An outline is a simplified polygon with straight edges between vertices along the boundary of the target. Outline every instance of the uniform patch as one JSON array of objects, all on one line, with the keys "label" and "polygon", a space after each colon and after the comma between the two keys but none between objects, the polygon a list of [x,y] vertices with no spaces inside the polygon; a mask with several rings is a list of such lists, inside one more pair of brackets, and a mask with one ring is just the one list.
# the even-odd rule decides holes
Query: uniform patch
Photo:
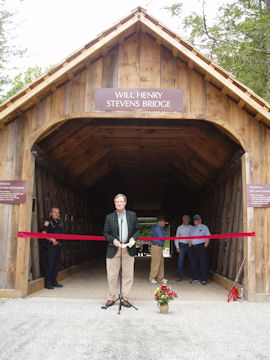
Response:
[{"label": "uniform patch", "polygon": [[44,224],[44,226],[48,227],[50,223],[48,222],[50,221],[45,221]]}]

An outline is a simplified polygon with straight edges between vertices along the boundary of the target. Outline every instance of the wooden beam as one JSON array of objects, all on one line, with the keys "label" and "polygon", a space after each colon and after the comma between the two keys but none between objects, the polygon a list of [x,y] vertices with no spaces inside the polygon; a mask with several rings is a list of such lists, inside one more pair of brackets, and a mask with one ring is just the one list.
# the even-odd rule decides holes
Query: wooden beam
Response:
[{"label": "wooden beam", "polygon": [[75,160],[75,165],[72,167],[71,172],[76,176],[83,176],[83,173],[87,172],[93,165],[103,158],[109,153],[109,148],[107,147],[102,147],[98,149],[95,149],[94,153],[90,153],[87,151],[84,155],[82,159],[81,158],[77,159],[77,163]]},{"label": "wooden beam", "polygon": [[35,161],[37,162],[44,168],[56,177],[60,181],[69,185],[77,192],[83,194],[84,196],[87,195],[87,189],[84,188],[82,184],[57,162],[46,152],[39,146],[37,144],[32,147],[32,153],[35,157]]},{"label": "wooden beam", "polygon": [[8,289],[0,289],[0,298],[18,298],[22,297],[22,292],[20,290]]},{"label": "wooden beam", "polygon": [[[210,274],[213,280],[218,284],[224,288],[228,290],[230,290],[234,284],[234,282],[218,274],[213,271],[210,271]],[[240,290],[239,288],[239,292],[240,294]]]},{"label": "wooden beam", "polygon": [[68,78],[69,80],[73,80],[74,76],[73,72],[71,71],[73,70],[69,70],[67,73]]},{"label": "wooden beam", "polygon": [[89,171],[91,172],[84,173],[83,177],[80,177],[80,181],[86,186],[89,187],[91,186],[97,181],[103,177],[112,170],[112,165],[107,162],[104,162],[103,164],[99,166],[97,170],[95,172]]},{"label": "wooden beam", "polygon": [[177,58],[178,56],[178,50],[174,47],[173,46],[172,52],[173,56]]},{"label": "wooden beam", "polygon": [[[235,153],[226,164],[222,166],[222,168],[217,171],[214,175],[207,183],[203,185],[198,192],[195,197],[196,198],[196,202],[199,201],[209,193],[219,182],[223,180],[227,173],[231,172],[231,170],[241,162],[241,159],[244,152],[242,148],[238,150]],[[192,204],[194,203],[190,204],[190,209],[195,204]]]},{"label": "wooden beam", "polygon": [[173,164],[172,165],[170,171],[172,175],[178,179],[179,179],[180,183],[182,183],[186,185],[189,188],[194,191],[195,188],[197,190],[199,186],[198,185],[197,183],[196,183],[189,177],[183,172],[178,170],[180,169]]},{"label": "wooden beam", "polygon": [[234,152],[239,146],[238,144],[226,135],[220,130],[215,126],[212,125],[205,121],[199,121],[195,123],[196,128],[197,127],[206,133],[206,135],[225,149],[230,153]]},{"label": "wooden beam", "polygon": [[32,101],[35,102],[33,103],[37,105],[40,101],[40,98],[37,96],[36,96],[32,98]]},{"label": "wooden beam", "polygon": [[192,71],[194,67],[194,62],[190,59],[188,59],[188,67],[190,71]]},{"label": "wooden beam", "polygon": [[76,133],[85,126],[86,126],[89,121],[88,119],[81,119],[77,121],[67,122],[63,124],[58,125],[58,130],[52,129],[49,130],[54,133],[50,134],[52,135],[45,135],[47,136],[40,141],[39,142],[39,146],[47,152],[51,152],[53,148],[59,146],[62,142]]},{"label": "wooden beam", "polygon": [[[244,289],[245,293],[247,294],[248,300],[252,301],[252,297],[256,294],[256,265],[255,261],[256,257],[256,238],[249,237],[244,239],[244,255],[246,259],[244,267],[245,280]],[[247,207],[247,203],[246,184],[253,184],[252,173],[252,153],[245,153],[242,157],[242,176],[243,198],[243,214],[244,232],[251,232],[255,230],[254,219],[254,207]]]},{"label": "wooden beam", "polygon": [[204,77],[205,81],[209,82],[211,78],[210,74],[208,73],[206,73]]},{"label": "wooden beam", "polygon": [[241,108],[243,108],[246,103],[242,98],[238,103],[238,106]]}]

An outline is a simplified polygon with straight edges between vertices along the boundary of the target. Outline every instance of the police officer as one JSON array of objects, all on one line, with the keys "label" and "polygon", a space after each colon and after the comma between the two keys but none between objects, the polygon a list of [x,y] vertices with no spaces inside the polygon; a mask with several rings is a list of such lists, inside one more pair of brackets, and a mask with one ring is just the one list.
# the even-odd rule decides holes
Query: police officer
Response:
[{"label": "police officer", "polygon": [[[192,279],[190,283],[194,284],[202,282],[202,285],[206,285],[207,277],[208,264],[207,253],[207,248],[211,239],[203,239],[199,238],[197,239],[191,239],[191,246],[189,249],[189,258],[191,267],[191,271]],[[207,226],[202,223],[202,219],[200,215],[197,214],[193,216],[194,226],[191,230],[190,236],[198,236],[211,235]]]},{"label": "police officer", "polygon": [[[48,289],[54,289],[54,287],[63,287],[63,285],[58,283],[56,279],[58,274],[59,265],[61,257],[61,241],[54,239],[47,239],[46,257],[45,268],[45,287]],[[59,208],[55,207],[51,207],[50,217],[44,222],[42,230],[43,233],[49,233],[62,234],[63,230],[60,224],[59,219],[60,213]]]}]

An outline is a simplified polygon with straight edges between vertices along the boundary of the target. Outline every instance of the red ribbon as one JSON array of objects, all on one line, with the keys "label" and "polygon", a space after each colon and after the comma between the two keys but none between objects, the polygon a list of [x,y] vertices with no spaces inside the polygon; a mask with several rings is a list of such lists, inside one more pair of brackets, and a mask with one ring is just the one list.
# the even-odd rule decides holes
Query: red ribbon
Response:
[{"label": "red ribbon", "polygon": [[[84,235],[62,234],[47,233],[29,232],[18,232],[18,237],[27,238],[48,239],[73,240],[77,240],[100,241],[105,241],[105,236],[92,236]],[[219,239],[230,238],[251,237],[255,237],[255,232],[250,233],[241,233],[219,234],[212,235],[181,237],[143,237],[136,239],[139,241],[165,240],[178,240],[189,239],[187,240],[196,239]]]}]

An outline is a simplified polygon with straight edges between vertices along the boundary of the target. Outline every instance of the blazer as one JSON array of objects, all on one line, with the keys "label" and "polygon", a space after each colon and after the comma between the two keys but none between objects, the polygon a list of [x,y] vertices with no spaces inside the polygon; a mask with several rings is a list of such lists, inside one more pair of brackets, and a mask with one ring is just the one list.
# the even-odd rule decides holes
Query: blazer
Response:
[{"label": "blazer", "polygon": [[[115,210],[114,212],[107,215],[105,221],[103,234],[107,242],[107,247],[106,258],[113,258],[117,252],[117,248],[113,244],[114,239],[119,239],[119,227],[117,213]],[[128,241],[132,236],[136,242],[140,232],[139,224],[137,218],[136,213],[132,211],[126,210],[127,223],[128,227]],[[130,256],[136,256],[136,247],[134,244],[131,248],[127,247]]]}]

